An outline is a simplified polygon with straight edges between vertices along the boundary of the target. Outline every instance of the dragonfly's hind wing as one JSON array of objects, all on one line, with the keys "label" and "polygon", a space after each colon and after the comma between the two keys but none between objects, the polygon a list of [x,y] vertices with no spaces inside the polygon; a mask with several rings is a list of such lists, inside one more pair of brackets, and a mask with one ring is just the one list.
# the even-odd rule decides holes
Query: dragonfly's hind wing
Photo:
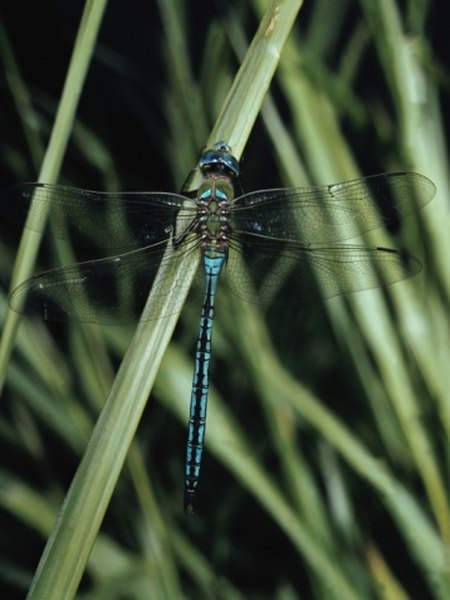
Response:
[{"label": "dragonfly's hind wing", "polygon": [[161,192],[117,192],[112,193],[92,191],[65,186],[40,183],[26,183],[8,188],[0,193],[0,215],[17,224],[42,233],[45,229],[48,221],[50,234],[54,237],[70,241],[76,245],[89,248],[120,249],[124,250],[142,247],[163,242],[173,230],[178,213],[183,208],[183,221],[193,220],[196,214],[195,203],[181,195]]},{"label": "dragonfly's hind wing", "polygon": [[410,172],[381,174],[330,185],[317,187],[275,189],[252,192],[236,199],[233,205],[232,216],[233,230],[238,234],[261,236],[283,240],[300,241],[305,244],[336,242],[353,238],[382,225],[389,226],[396,226],[402,217],[426,205],[434,196],[436,189],[433,183],[423,175]]},{"label": "dragonfly's hind wing", "polygon": [[229,254],[227,268],[227,280],[234,293],[245,300],[267,306],[273,302],[280,304],[297,304],[307,298],[312,298],[314,291],[325,298],[375,288],[384,284],[388,285],[412,276],[421,271],[421,264],[417,259],[403,252],[387,248],[344,244],[326,245],[311,244],[306,245],[290,242],[275,242],[243,243],[242,238],[240,243],[232,243]]},{"label": "dragonfly's hind wing", "polygon": [[139,319],[160,267],[164,267],[164,281],[159,280],[158,288],[153,290],[154,295],[152,309],[149,319],[175,313],[180,307],[183,294],[179,294],[180,300],[168,300],[169,289],[178,288],[183,292],[184,284],[174,276],[183,253],[199,251],[196,242],[186,242],[182,251],[175,251],[166,243],[102,259],[83,262],[74,265],[53,269],[31,277],[14,289],[9,299],[10,307],[17,312],[51,321],[75,321],[117,324],[132,322]]}]

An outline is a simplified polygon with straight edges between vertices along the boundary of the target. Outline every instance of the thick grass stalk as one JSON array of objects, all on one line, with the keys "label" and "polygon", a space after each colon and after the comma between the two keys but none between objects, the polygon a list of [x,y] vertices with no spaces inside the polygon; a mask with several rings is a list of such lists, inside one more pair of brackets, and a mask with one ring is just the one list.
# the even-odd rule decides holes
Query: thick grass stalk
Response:
[{"label": "thick grass stalk", "polygon": [[[177,313],[163,319],[154,313],[151,294],[144,316],[145,321],[139,326],[122,364],[114,385],[93,433],[85,455],[75,477],[42,558],[29,597],[50,599],[69,598],[74,595],[134,435],[164,352],[176,323]],[[246,118],[252,125],[260,109],[264,94],[268,87],[285,41],[301,4],[300,0],[271,3],[256,35],[258,42],[251,47],[239,71],[210,140],[225,139],[239,156],[250,132],[237,117],[235,96],[246,105]],[[180,261],[180,267],[175,276],[184,289],[188,289],[187,281],[193,277],[196,267],[192,261]],[[169,294],[178,294],[162,276],[154,285],[152,293],[166,296],[178,304],[178,300]],[[265,90],[255,98],[250,95],[257,89]],[[161,288],[168,284],[170,291]],[[243,72],[248,74],[248,79],[242,76]]]}]

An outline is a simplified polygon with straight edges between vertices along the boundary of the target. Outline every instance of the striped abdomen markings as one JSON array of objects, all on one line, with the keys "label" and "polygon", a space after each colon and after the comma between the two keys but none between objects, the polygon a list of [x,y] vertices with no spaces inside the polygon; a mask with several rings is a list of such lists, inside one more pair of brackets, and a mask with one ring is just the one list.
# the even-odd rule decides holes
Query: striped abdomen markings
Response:
[{"label": "striped abdomen markings", "polygon": [[200,321],[196,348],[195,361],[188,428],[188,436],[186,453],[184,509],[187,514],[195,514],[196,492],[197,492],[205,435],[205,427],[209,382],[209,368],[211,356],[211,342],[214,313],[214,303],[218,279],[225,260],[225,253],[212,253],[204,252],[203,263],[205,275],[205,294]]}]

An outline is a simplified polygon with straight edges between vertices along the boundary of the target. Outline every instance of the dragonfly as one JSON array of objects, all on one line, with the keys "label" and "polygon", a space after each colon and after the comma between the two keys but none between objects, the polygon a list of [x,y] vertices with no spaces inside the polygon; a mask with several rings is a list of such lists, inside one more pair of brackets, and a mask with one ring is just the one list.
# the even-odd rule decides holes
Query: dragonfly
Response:
[{"label": "dragonfly", "polygon": [[[235,194],[241,166],[226,142],[219,142],[201,154],[197,167],[200,180],[195,195],[160,192],[127,192],[107,193],[41,183],[27,183],[14,186],[0,194],[0,215],[14,221],[26,221],[26,228],[40,232],[46,228],[44,214],[48,217],[50,235],[87,248],[104,249],[111,255],[52,269],[29,278],[12,291],[8,303],[14,311],[52,321],[74,321],[104,323],[125,323],[139,318],[160,266],[166,266],[167,274],[181,290],[185,284],[174,276],[178,259],[188,253],[200,260],[203,283],[203,303],[198,330],[188,423],[184,480],[184,512],[189,515],[197,513],[198,491],[205,435],[212,333],[217,285],[223,270],[232,291],[245,300],[267,305],[278,300],[286,304],[297,302],[301,293],[315,288],[325,298],[391,284],[416,274],[421,268],[420,262],[411,255],[396,249],[345,242],[375,228],[399,223],[403,217],[427,204],[435,194],[435,185],[425,176],[411,172],[385,173],[325,186],[270,189]],[[153,303],[162,315],[180,308],[156,292]],[[286,280],[290,284],[289,293],[283,292]]]}]

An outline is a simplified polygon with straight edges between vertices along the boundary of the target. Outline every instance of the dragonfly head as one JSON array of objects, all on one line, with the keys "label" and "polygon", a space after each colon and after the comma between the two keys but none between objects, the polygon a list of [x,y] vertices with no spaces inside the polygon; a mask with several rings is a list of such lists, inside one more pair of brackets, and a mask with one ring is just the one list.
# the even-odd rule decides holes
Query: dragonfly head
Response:
[{"label": "dragonfly head", "polygon": [[214,145],[214,148],[204,151],[200,157],[199,162],[199,167],[202,173],[206,174],[212,171],[219,173],[223,173],[233,178],[238,177],[240,172],[238,160],[231,154],[231,148],[224,142],[219,142]]}]

